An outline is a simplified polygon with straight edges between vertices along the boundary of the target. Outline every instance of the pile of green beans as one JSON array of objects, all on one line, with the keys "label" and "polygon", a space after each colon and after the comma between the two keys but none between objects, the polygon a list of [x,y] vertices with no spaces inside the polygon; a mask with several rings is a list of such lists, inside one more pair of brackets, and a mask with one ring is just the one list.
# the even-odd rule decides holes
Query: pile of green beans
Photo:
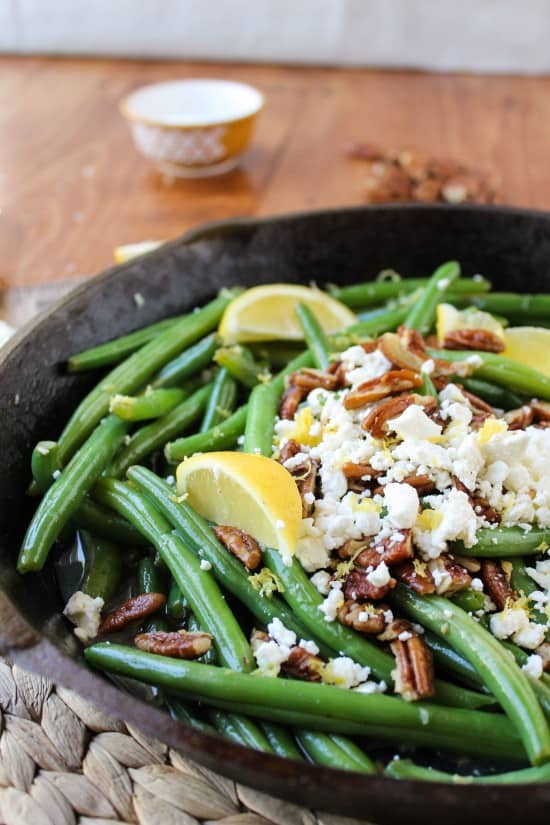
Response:
[{"label": "pile of green beans", "polygon": [[[67,371],[99,370],[98,385],[82,400],[57,440],[40,441],[32,452],[30,494],[43,496],[23,540],[18,562],[19,573],[41,570],[57,540],[64,542],[77,530],[87,555],[80,590],[115,605],[121,593],[163,593],[167,604],[143,623],[143,632],[182,630],[208,632],[214,640],[211,649],[197,661],[184,661],[139,650],[128,645],[96,642],[84,650],[88,663],[110,675],[119,684],[150,684],[173,717],[197,729],[267,753],[356,772],[447,783],[518,784],[550,781],[550,674],[536,680],[522,670],[530,654],[510,641],[498,641],[488,630],[483,593],[468,589],[452,597],[422,596],[400,583],[387,595],[394,614],[421,624],[437,670],[434,699],[410,703],[395,695],[395,660],[382,643],[336,621],[326,621],[319,608],[324,600],[296,558],[289,566],[275,549],[262,546],[262,569],[252,573],[219,542],[210,524],[176,491],[171,474],[176,464],[197,453],[233,449],[268,457],[272,456],[275,420],[289,376],[304,367],[327,371],[343,349],[404,325],[427,337],[434,329],[438,304],[445,301],[459,308],[476,307],[513,323],[550,325],[550,296],[491,292],[486,279],[462,277],[459,263],[451,261],[437,268],[430,278],[391,277],[351,286],[328,287],[329,294],[357,312],[357,322],[327,336],[310,305],[298,303],[294,315],[304,341],[225,346],[217,331],[223,313],[241,289],[226,290],[199,310],[164,320],[70,357]],[[324,661],[346,655],[387,685],[388,695],[363,693],[289,678],[258,678],[248,630],[252,624],[264,631],[276,618],[300,640],[315,642]],[[429,355],[454,363],[475,355],[479,358],[470,377],[450,377],[499,410],[515,409],[533,397],[550,401],[550,377],[495,353],[428,349]],[[452,542],[449,551],[464,556],[509,561],[512,587],[524,597],[539,589],[526,571],[550,545],[550,529],[497,526],[478,530],[474,547]],[[426,768],[409,759],[393,759],[385,768],[367,754],[371,741],[429,749],[532,766],[496,775],[465,777]],[[424,372],[418,394],[439,397],[433,380]],[[269,579],[275,591],[265,595],[259,582]],[[531,609],[533,620],[548,624],[546,615]]]}]

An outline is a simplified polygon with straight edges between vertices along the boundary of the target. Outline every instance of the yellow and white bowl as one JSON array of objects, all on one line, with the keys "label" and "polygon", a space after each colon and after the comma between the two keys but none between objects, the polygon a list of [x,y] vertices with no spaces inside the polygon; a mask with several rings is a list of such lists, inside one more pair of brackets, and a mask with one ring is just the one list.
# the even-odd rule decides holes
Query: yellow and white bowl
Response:
[{"label": "yellow and white bowl", "polygon": [[254,87],[237,82],[212,79],[190,79],[160,83],[141,87],[124,98],[120,104],[120,111],[129,123],[134,142],[138,150],[165,174],[180,177],[199,177],[220,174],[234,167],[250,142],[256,117],[264,103],[263,95]]}]

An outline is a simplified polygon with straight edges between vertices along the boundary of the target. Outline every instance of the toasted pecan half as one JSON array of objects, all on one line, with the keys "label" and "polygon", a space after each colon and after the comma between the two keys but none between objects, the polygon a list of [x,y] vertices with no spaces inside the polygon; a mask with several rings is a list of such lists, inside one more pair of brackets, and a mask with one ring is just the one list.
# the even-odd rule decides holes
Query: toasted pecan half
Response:
[{"label": "toasted pecan half", "polygon": [[375,567],[383,560],[388,566],[397,564],[412,558],[414,554],[412,539],[412,531],[409,529],[401,529],[385,539],[366,549],[360,552],[356,559],[356,564],[362,567],[366,568],[370,566]]},{"label": "toasted pecan half", "polygon": [[401,369],[397,370],[391,370],[383,375],[360,384],[357,388],[350,390],[344,398],[343,402],[346,409],[356,409],[390,396],[417,388],[422,385],[422,377],[417,373],[408,369]]},{"label": "toasted pecan half", "polygon": [[139,649],[160,655],[178,658],[189,659],[199,658],[209,650],[212,644],[212,635],[200,632],[189,632],[185,630],[169,631],[157,631],[139,634],[134,639],[135,644]]},{"label": "toasted pecan half", "polygon": [[481,329],[464,329],[450,331],[444,336],[443,345],[446,349],[455,350],[477,350],[496,353],[502,352],[505,347],[504,342],[495,334],[489,330]]},{"label": "toasted pecan half", "polygon": [[289,383],[281,399],[278,412],[280,418],[286,420],[290,420],[294,419],[295,414],[301,401],[305,394],[304,390],[292,383]]},{"label": "toasted pecan half", "polygon": [[371,583],[368,578],[369,571],[361,568],[353,568],[344,580],[343,591],[344,599],[355,601],[378,601],[384,598],[387,594],[389,590],[395,587],[396,581],[391,577],[387,584],[379,586]]},{"label": "toasted pecan half", "polygon": [[410,623],[404,620],[394,620],[379,638],[384,641],[389,640],[391,649],[396,659],[395,690],[407,701],[416,701],[420,699],[432,697],[435,693],[435,677],[432,653]]},{"label": "toasted pecan half", "polygon": [[481,559],[481,577],[485,588],[488,594],[499,610],[503,610],[507,602],[515,599],[517,595],[510,584],[500,562],[489,559]]},{"label": "toasted pecan half", "polygon": [[376,635],[384,631],[385,625],[384,610],[377,608],[369,604],[363,604],[350,600],[346,600],[339,609],[337,615],[341,624],[354,629],[359,632],[370,635]]},{"label": "toasted pecan half", "polygon": [[230,526],[219,525],[213,528],[214,533],[218,539],[229,551],[233,555],[250,571],[256,570],[261,563],[262,557],[260,547],[253,537],[244,531],[238,528]]},{"label": "toasted pecan half", "polygon": [[340,385],[340,377],[337,372],[335,373],[312,368],[303,368],[299,371],[292,374],[291,381],[293,384],[308,392],[314,389],[321,388],[329,390],[336,390]]},{"label": "toasted pecan half", "polygon": [[436,588],[433,577],[426,563],[419,562],[406,561],[392,567],[392,575],[409,586],[416,592],[423,595],[435,593]]},{"label": "toasted pecan half", "polygon": [[151,614],[163,607],[166,602],[166,596],[161,593],[151,592],[137,595],[128,599],[105,617],[101,623],[98,631],[99,635],[104,635],[122,630],[130,624]]},{"label": "toasted pecan half", "polygon": [[298,679],[313,682],[320,682],[322,677],[322,672],[324,663],[322,659],[299,646],[294,646],[291,650],[288,659],[281,664],[282,671]]}]

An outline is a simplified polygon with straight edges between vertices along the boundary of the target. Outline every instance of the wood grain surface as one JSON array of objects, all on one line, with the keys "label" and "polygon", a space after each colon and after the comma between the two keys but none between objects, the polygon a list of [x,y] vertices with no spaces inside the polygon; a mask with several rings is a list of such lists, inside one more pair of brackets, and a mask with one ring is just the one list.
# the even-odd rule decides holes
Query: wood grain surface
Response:
[{"label": "wood grain surface", "polygon": [[[122,243],[173,237],[195,225],[212,219],[362,203],[362,163],[345,158],[344,146],[352,140],[370,140],[388,147],[412,147],[457,158],[500,174],[504,203],[550,209],[550,78],[489,76],[433,75],[411,72],[161,62],[1,57],[0,63],[0,278],[12,285],[39,283],[97,272],[112,262],[112,247]],[[251,147],[239,169],[218,178],[167,183],[136,153],[116,104],[127,91],[147,82],[194,76],[231,78],[256,84],[268,98]]]}]

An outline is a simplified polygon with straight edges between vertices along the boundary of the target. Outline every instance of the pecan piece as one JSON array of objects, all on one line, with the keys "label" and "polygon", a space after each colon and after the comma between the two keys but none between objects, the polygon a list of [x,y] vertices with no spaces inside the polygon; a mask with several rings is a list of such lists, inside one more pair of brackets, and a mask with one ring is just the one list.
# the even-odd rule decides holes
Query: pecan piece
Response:
[{"label": "pecan piece", "polygon": [[466,391],[462,385],[457,384],[461,392],[464,396],[469,401],[474,413],[487,413],[491,415],[495,415],[495,408],[473,393],[467,390]]},{"label": "pecan piece", "polygon": [[160,655],[178,658],[189,659],[199,658],[209,650],[212,644],[212,635],[200,632],[189,632],[184,629],[172,632],[160,631],[138,634],[134,640],[136,647],[142,650]]},{"label": "pecan piece", "polygon": [[218,539],[226,548],[233,555],[250,571],[256,570],[260,565],[262,558],[261,551],[257,542],[246,532],[238,528],[230,526],[219,525],[212,529]]},{"label": "pecan piece", "polygon": [[422,385],[422,379],[419,374],[408,369],[391,370],[382,376],[370,380],[361,384],[355,389],[348,392],[343,401],[345,409],[356,409],[384,398],[417,388]]},{"label": "pecan piece", "polygon": [[530,401],[530,406],[534,414],[535,422],[550,422],[550,402],[547,402],[536,399]]},{"label": "pecan piece", "polygon": [[500,562],[487,559],[481,559],[481,577],[488,595],[497,606],[499,610],[503,610],[509,600],[514,600],[516,595],[507,578]]},{"label": "pecan piece", "polygon": [[299,387],[291,383],[290,383],[286,389],[281,399],[278,412],[281,419],[288,420],[292,420],[304,395],[304,391]]},{"label": "pecan piece", "polygon": [[334,390],[338,388],[340,384],[340,379],[337,373],[329,373],[331,372],[310,368],[302,368],[301,370],[293,374],[291,378],[291,383],[308,392],[314,389],[321,388],[329,390]]},{"label": "pecan piece", "polygon": [[509,430],[518,430],[523,429],[533,423],[534,417],[534,412],[530,404],[505,412],[503,418],[507,422]]},{"label": "pecan piece", "polygon": [[455,561],[469,572],[478,573],[481,568],[481,564],[479,560],[475,558],[463,556],[458,554],[454,553],[452,559]]},{"label": "pecan piece", "polygon": [[[318,468],[318,463],[308,457],[304,457],[304,460],[290,469],[283,461],[283,465],[292,476],[298,488],[302,503],[302,517],[306,518],[310,516],[314,508],[314,498]],[[286,461],[298,454],[295,452],[293,456],[289,455]]]},{"label": "pecan piece", "polygon": [[384,610],[367,604],[360,604],[349,599],[339,608],[337,613],[338,619],[344,626],[351,627],[357,631],[365,634],[376,635],[384,631],[385,625]]},{"label": "pecan piece", "polygon": [[409,529],[402,529],[373,546],[360,552],[356,559],[356,563],[360,566],[366,568],[370,566],[375,567],[383,560],[388,566],[405,561],[412,558],[414,554],[412,539],[412,531]]},{"label": "pecan piece", "polygon": [[364,538],[362,539],[348,539],[337,549],[337,553],[340,559],[347,560],[354,558],[359,553],[370,545],[371,539],[369,538]]},{"label": "pecan piece", "polygon": [[435,694],[435,679],[432,653],[420,636],[413,635],[405,641],[397,639],[389,645],[396,659],[395,689],[405,700],[410,702],[431,697]]},{"label": "pecan piece", "polygon": [[377,404],[367,413],[362,422],[362,428],[368,431],[376,438],[383,438],[388,432],[388,422],[392,419],[398,417],[406,408],[412,404],[416,404],[423,407],[424,411],[429,414],[437,408],[437,403],[434,398],[427,396],[420,396],[416,394],[403,394],[383,400]]},{"label": "pecan piece", "polygon": [[436,585],[436,593],[450,595],[461,591],[470,587],[472,580],[470,575],[460,564],[448,557],[441,556],[437,559],[431,561],[429,567]]},{"label": "pecan piece", "polygon": [[387,584],[379,586],[371,583],[368,578],[370,572],[365,569],[355,568],[348,574],[344,582],[343,589],[344,600],[363,601],[367,600],[378,601],[385,597],[390,589],[395,588],[396,581],[391,577]]},{"label": "pecan piece", "polygon": [[550,642],[543,642],[535,651],[535,653],[542,657],[543,665],[543,671],[546,673],[550,672]]},{"label": "pecan piece", "polygon": [[298,679],[313,682],[321,682],[321,673],[324,666],[323,660],[319,657],[309,652],[305,649],[299,646],[294,646],[291,650],[288,659],[281,664],[281,669],[286,673]]},{"label": "pecan piece", "polygon": [[368,175],[365,181],[365,194],[368,203],[380,203],[396,201],[410,200],[412,188],[410,178],[406,172],[390,162],[376,161],[371,163]]},{"label": "pecan piece", "polygon": [[411,475],[404,478],[402,483],[407,484],[415,488],[420,496],[424,496],[430,494],[436,489],[434,481],[427,475],[420,474],[416,475]]},{"label": "pecan piece", "polygon": [[443,345],[446,349],[457,350],[477,350],[496,353],[502,352],[505,346],[502,340],[496,335],[488,330],[480,329],[464,329],[460,330],[451,330],[444,336]]},{"label": "pecan piece", "polygon": [[119,631],[135,621],[143,618],[159,610],[166,602],[166,595],[159,593],[151,592],[137,595],[128,599],[103,619],[98,631],[99,635],[104,635],[110,633]]},{"label": "pecan piece", "polygon": [[414,563],[410,561],[406,561],[397,565],[392,568],[392,575],[409,586],[416,592],[423,595],[435,593],[435,584],[431,572],[425,563],[419,562]]},{"label": "pecan piece", "polygon": [[279,461],[283,464],[291,458],[301,452],[301,448],[299,444],[293,439],[289,439],[284,445],[281,449]]},{"label": "pecan piece", "polygon": [[349,461],[343,464],[341,469],[347,479],[355,481],[363,480],[365,476],[370,477],[366,480],[376,479],[385,472],[381,470],[376,470],[366,463],[356,463]]},{"label": "pecan piece", "polygon": [[500,515],[485,498],[472,492],[457,478],[453,476],[453,482],[455,487],[467,495],[473,508],[477,515],[482,516],[488,521],[492,523],[499,523],[501,519]]}]

